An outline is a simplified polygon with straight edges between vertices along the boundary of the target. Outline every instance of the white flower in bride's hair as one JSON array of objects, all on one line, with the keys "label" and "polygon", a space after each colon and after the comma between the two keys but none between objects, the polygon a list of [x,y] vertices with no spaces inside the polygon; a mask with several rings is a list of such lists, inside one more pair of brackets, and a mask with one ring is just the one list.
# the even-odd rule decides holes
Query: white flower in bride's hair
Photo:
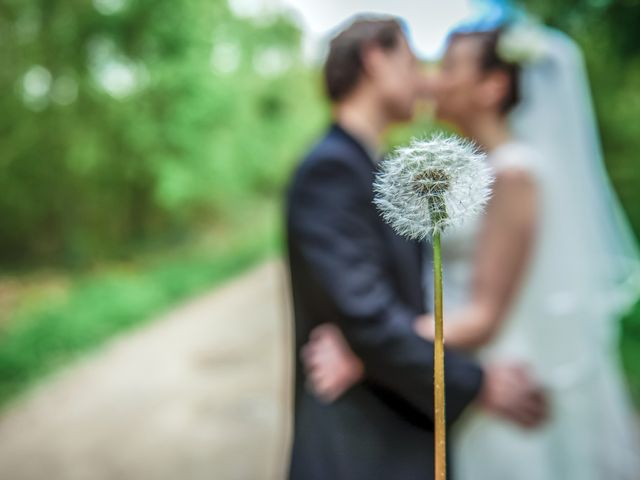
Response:
[{"label": "white flower in bride's hair", "polygon": [[534,22],[518,22],[505,28],[500,34],[496,48],[496,52],[500,59],[506,62],[522,65],[530,64],[539,60],[549,53],[549,43],[547,37],[543,28]]},{"label": "white flower in bride's hair", "polygon": [[485,155],[472,143],[455,136],[436,135],[430,139],[413,139],[408,146],[399,148],[388,158],[381,163],[379,172],[374,185],[376,195],[374,201],[384,218],[395,230],[399,234],[412,239],[421,240],[461,224],[482,211],[490,195],[493,177],[485,159]]}]

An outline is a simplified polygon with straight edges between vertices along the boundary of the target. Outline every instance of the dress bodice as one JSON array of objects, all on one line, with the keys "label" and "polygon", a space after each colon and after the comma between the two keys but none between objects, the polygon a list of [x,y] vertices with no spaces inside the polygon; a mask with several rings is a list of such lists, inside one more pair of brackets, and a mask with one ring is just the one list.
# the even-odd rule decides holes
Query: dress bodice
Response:
[{"label": "dress bodice", "polygon": [[[452,311],[466,304],[470,296],[474,259],[483,218],[481,216],[473,219],[460,226],[445,233],[443,241],[443,275],[444,305],[445,311]],[[487,160],[495,175],[506,169],[515,168],[529,172],[535,176],[535,153],[523,144],[512,140],[496,148],[488,154]]]}]

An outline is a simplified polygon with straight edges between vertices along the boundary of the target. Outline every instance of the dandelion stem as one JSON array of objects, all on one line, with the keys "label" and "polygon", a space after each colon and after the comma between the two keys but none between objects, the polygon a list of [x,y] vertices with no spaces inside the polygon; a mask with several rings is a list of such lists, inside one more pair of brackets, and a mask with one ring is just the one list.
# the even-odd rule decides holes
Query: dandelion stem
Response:
[{"label": "dandelion stem", "polygon": [[436,232],[433,237],[434,261],[434,295],[435,317],[434,360],[434,404],[435,438],[435,480],[446,480],[446,430],[445,407],[444,366],[443,318],[442,283],[442,264],[440,232]]}]

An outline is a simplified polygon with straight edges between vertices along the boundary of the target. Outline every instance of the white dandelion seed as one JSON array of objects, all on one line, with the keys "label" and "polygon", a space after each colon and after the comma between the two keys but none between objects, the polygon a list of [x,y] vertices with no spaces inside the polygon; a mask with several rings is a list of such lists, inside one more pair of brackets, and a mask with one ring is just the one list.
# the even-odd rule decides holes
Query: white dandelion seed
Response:
[{"label": "white dandelion seed", "polygon": [[428,139],[413,139],[408,146],[399,148],[388,158],[382,162],[374,187],[376,195],[374,201],[384,218],[398,234],[416,240],[422,240],[461,224],[482,211],[490,196],[493,177],[484,155],[473,143],[456,136],[446,136],[441,134]]}]

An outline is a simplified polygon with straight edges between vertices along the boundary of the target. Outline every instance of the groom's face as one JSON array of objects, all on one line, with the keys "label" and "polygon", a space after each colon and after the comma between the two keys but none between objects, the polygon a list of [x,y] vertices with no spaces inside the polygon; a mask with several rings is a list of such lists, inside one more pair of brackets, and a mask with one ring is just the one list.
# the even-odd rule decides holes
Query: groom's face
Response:
[{"label": "groom's face", "polygon": [[366,54],[365,67],[373,90],[389,120],[398,122],[410,120],[413,116],[416,101],[418,97],[421,79],[421,74],[418,62],[415,55],[409,46],[404,36],[400,35],[400,41],[394,49],[389,50],[377,49]]}]

